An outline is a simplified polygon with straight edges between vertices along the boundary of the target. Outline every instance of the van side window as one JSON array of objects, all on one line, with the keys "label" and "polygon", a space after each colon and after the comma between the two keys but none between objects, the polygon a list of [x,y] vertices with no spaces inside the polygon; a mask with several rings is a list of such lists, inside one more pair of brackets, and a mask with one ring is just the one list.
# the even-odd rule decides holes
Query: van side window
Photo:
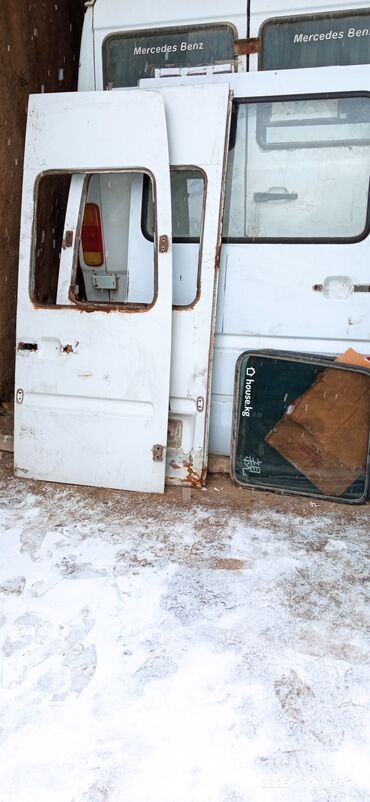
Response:
[{"label": "van side window", "polygon": [[[44,176],[40,181],[37,194],[33,271],[31,277],[31,297],[34,302],[45,306],[75,303],[82,305],[149,307],[155,302],[157,288],[156,231],[151,241],[144,237],[141,228],[141,201],[143,190],[143,172],[124,172],[66,176],[57,174]],[[146,175],[147,191],[154,207],[154,188],[150,177]],[[75,222],[71,231],[69,218]]]},{"label": "van side window", "polygon": [[367,234],[369,219],[370,135],[370,98],[366,96],[346,96],[342,97],[283,99],[273,102],[236,103],[228,164],[223,235],[225,241],[268,241],[347,242],[362,239]]},{"label": "van side window", "polygon": [[[199,272],[201,240],[205,200],[205,176],[198,168],[171,168],[172,237],[173,241],[173,306],[186,307],[193,303],[196,299],[199,288]],[[148,191],[148,185],[145,181],[144,186],[142,216],[142,225],[144,234],[148,239],[153,240],[153,204],[151,195]]]},{"label": "van side window", "polygon": [[337,65],[366,64],[370,63],[370,12],[368,8],[351,11],[333,12],[319,14],[276,18],[265,21],[260,29],[261,45],[259,60],[259,69],[267,70],[304,68]]},{"label": "van side window", "polygon": [[119,87],[137,86],[141,79],[155,77],[157,70],[172,68],[200,68],[206,65],[227,64],[235,63],[233,48],[236,32],[233,26],[228,24],[214,24],[169,28],[165,30],[145,30],[115,34],[107,38],[103,45],[104,85],[108,90]]}]

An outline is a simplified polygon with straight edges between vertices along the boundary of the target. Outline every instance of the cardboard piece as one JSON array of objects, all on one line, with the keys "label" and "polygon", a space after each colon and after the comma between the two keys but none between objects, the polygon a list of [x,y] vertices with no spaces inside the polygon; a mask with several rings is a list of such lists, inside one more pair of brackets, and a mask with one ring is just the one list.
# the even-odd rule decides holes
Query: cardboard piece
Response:
[{"label": "cardboard piece", "polygon": [[370,363],[363,357],[350,349],[336,360],[346,364],[360,364],[368,369],[368,374],[343,371],[333,368],[328,368],[319,375],[313,384],[284,415],[265,439],[268,444],[274,448],[300,471],[325,495],[339,496],[360,476],[366,472],[370,422]]}]

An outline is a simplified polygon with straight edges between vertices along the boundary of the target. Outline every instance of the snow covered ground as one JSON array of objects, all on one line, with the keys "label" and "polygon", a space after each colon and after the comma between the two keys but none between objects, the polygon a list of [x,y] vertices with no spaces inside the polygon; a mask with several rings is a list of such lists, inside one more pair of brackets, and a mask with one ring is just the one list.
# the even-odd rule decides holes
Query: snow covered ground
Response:
[{"label": "snow covered ground", "polygon": [[226,479],[211,479],[208,491],[196,493],[185,503],[181,490],[172,489],[162,498],[30,483],[13,479],[9,457],[0,463],[0,798],[1,802],[347,802],[370,799],[369,746],[370,654],[365,603],[368,575],[369,507],[351,508],[231,489]]}]

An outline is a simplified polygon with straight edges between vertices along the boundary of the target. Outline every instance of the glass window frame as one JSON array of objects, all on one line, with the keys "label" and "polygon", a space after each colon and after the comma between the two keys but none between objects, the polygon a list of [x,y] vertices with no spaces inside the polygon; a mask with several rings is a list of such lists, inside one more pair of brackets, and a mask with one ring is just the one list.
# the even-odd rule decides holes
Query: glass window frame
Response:
[{"label": "glass window frame", "polygon": [[[240,97],[234,98],[231,122],[229,152],[234,148],[237,134],[237,123],[238,117],[237,108],[242,105],[251,105],[281,102],[312,100],[328,100],[333,99],[366,97],[370,99],[370,92],[359,91],[354,92],[313,93],[254,97]],[[370,230],[370,179],[369,182],[368,197],[365,226],[361,233],[352,237],[235,237],[222,235],[222,244],[270,244],[274,243],[289,244],[348,244],[360,242],[368,237]],[[258,127],[257,129],[257,143],[264,150],[271,150],[310,149],[324,147],[343,147],[347,144],[346,140],[330,143],[303,143],[299,145],[294,144],[262,145],[258,137]],[[355,145],[370,145],[367,139],[363,142],[356,142]],[[226,177],[226,196],[228,187]]]}]

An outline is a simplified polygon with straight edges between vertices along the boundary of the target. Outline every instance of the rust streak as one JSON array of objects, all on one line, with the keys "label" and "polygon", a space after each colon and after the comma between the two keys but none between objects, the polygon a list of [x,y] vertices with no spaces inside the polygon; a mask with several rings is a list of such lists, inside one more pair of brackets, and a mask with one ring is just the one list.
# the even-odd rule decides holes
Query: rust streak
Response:
[{"label": "rust streak", "polygon": [[188,461],[183,461],[183,465],[187,470],[187,476],[183,484],[187,483],[195,488],[199,488],[202,486],[201,479],[197,473],[193,469],[192,465]]},{"label": "rust streak", "polygon": [[238,56],[255,54],[261,52],[261,39],[257,37],[256,38],[252,38],[240,39],[234,41],[234,55]]}]

